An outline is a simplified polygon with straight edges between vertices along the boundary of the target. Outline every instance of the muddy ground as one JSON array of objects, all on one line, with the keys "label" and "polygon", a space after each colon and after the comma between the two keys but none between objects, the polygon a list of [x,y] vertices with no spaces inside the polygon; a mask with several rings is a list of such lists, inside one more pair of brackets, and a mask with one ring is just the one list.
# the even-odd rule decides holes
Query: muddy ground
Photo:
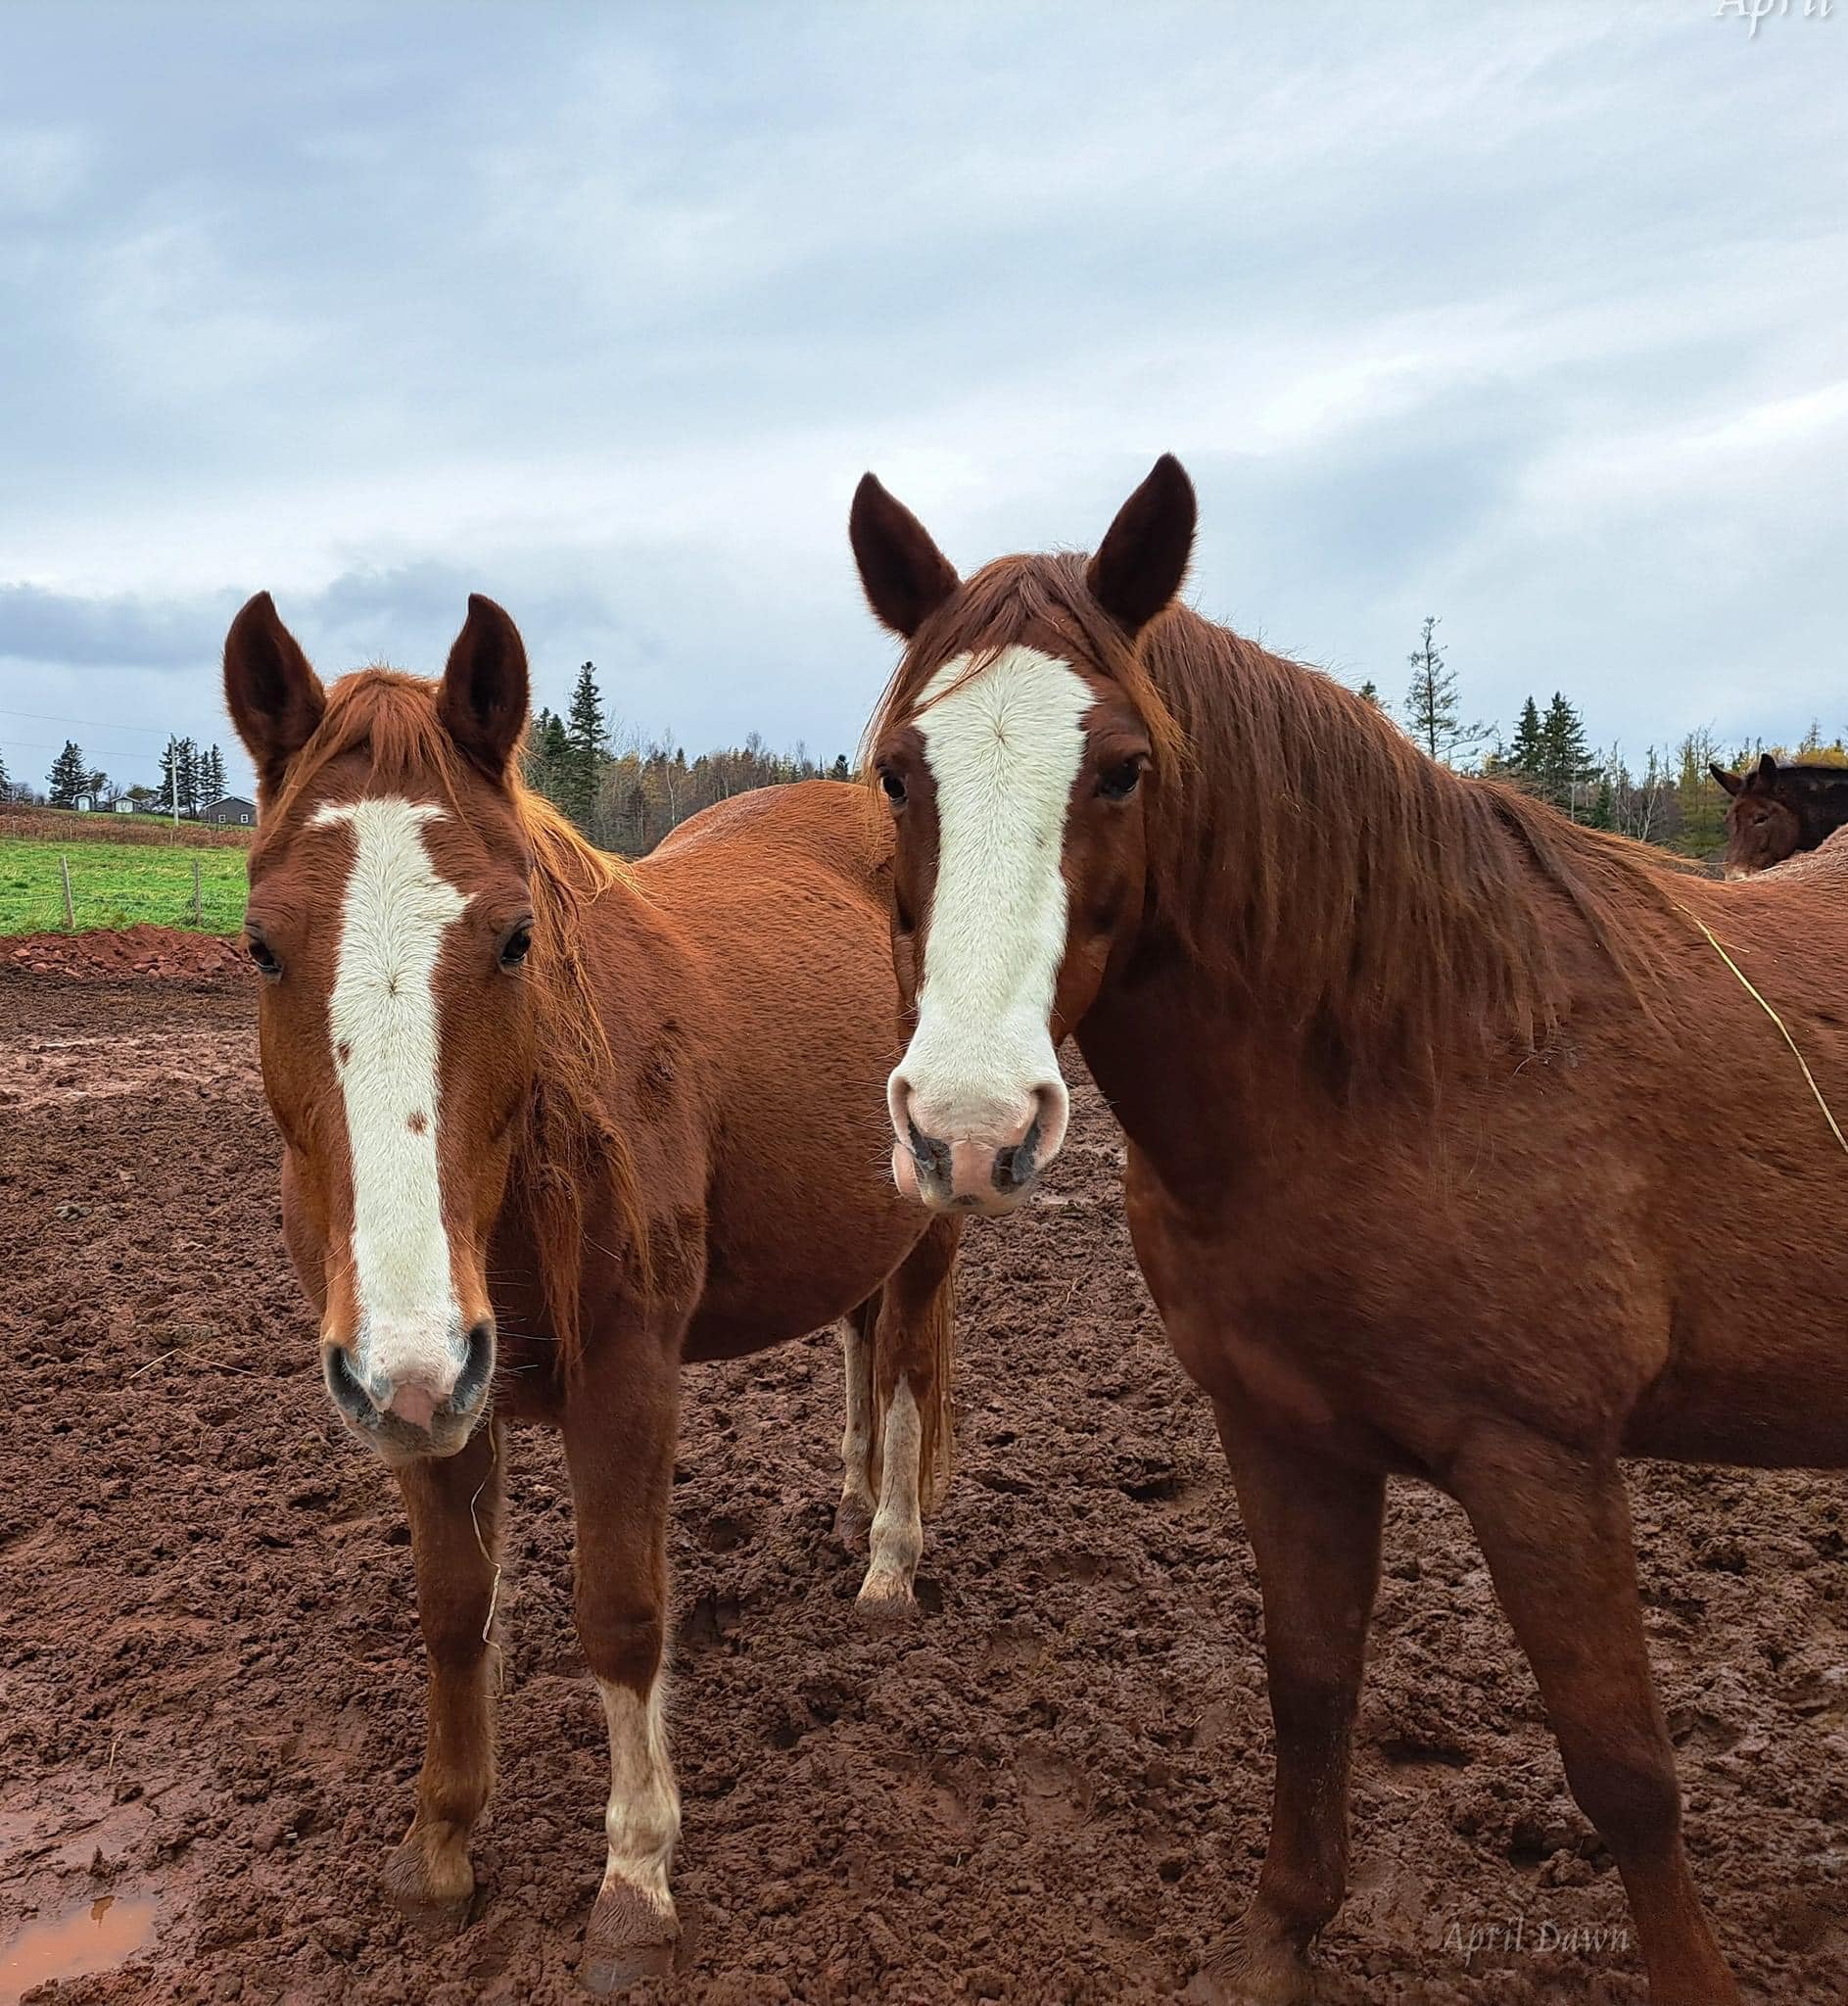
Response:
[{"label": "muddy ground", "polygon": [[[523,1434],[514,1455],[500,1790],[476,1845],[481,1891],[466,1934],[429,1948],[376,1895],[373,1869],[406,1824],[420,1739],[421,1680],[408,1548],[390,1480],[332,1419],[276,1228],[275,1170],[245,983],[81,982],[0,975],[0,2003],[66,1951],[127,1961],[28,1994],[45,2002],[564,2002],[602,1859],[603,1726],[569,1627],[567,1503],[551,1441]],[[1255,1576],[1207,1413],[1169,1357],[1130,1261],[1115,1195],[1116,1135],[1088,1088],[1052,1186],[1025,1217],[971,1232],[962,1301],[960,1472],[928,1536],[922,1620],[897,1635],[855,1620],[858,1563],[830,1543],[841,1372],[831,1338],[690,1375],[678,1499],[675,1742],[687,1814],[676,1882],[692,1938],[675,1997],[720,2003],[1166,2000],[1245,1896],[1261,1850],[1270,1775]],[[1617,1878],[1565,1793],[1556,1753],[1457,1510],[1409,1485],[1396,1492],[1357,1765],[1353,1895],[1322,1948],[1327,2000],[1485,2006],[1644,1997]],[[1637,1467],[1633,1478],[1655,1654],[1682,1755],[1695,1868],[1754,2001],[1835,2006],[1848,1994],[1848,1578],[1837,1482]]]}]

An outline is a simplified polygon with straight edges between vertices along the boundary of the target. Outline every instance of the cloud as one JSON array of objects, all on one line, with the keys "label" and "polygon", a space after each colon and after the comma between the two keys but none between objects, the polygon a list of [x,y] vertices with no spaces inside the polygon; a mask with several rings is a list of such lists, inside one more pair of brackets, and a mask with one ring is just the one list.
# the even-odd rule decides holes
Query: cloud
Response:
[{"label": "cloud", "polygon": [[228,611],[266,586],[324,667],[383,656],[434,671],[474,589],[492,592],[523,622],[545,701],[593,657],[619,712],[697,745],[743,736],[851,745],[891,658],[861,607],[843,541],[852,482],[874,464],[967,567],[1004,549],[1091,543],[1159,450],[1183,454],[1206,502],[1193,587],[1203,608],[1395,694],[1422,614],[1440,612],[1472,712],[1508,718],[1528,689],[1573,693],[1598,738],[1669,739],[1698,723],[1775,738],[1848,719],[1837,572],[1848,511],[1839,481],[1848,259],[1827,55],[1843,24],[1791,18],[1746,41],[1686,6],[1524,10],[916,5],[865,9],[771,0],[745,10],[552,7],[418,10],[266,8],[21,12],[0,107],[0,303],[10,337],[0,404],[10,478],[0,491],[0,684],[57,693],[22,707],[219,734],[214,662]]},{"label": "cloud", "polygon": [[0,661],[55,661],[87,666],[128,663],[158,669],[195,670],[220,639],[236,601],[221,594],[181,600],[157,600],[138,595],[84,597],[27,585],[0,586]]}]

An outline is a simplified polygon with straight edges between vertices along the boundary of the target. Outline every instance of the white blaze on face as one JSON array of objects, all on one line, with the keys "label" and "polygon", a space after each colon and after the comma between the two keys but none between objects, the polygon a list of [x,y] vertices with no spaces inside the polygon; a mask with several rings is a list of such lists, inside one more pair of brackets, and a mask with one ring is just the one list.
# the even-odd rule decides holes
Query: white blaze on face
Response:
[{"label": "white blaze on face", "polygon": [[[1067,902],[1062,860],[1068,801],[1086,744],[1081,721],[1095,701],[1093,690],[1066,662],[1028,647],[1016,645],[955,689],[971,668],[967,655],[943,665],[924,691],[915,719],[935,785],[938,831],[937,874],[928,918],[917,1030],[893,1079],[892,1114],[902,1142],[906,1132],[899,1081],[911,1091],[909,1114],[925,1135],[939,1140],[1012,1140],[1034,1115],[1035,1094],[1044,1088],[1061,1112],[1065,1101],[1049,1027],[1055,985],[1066,941]],[[1045,1137],[1049,1155],[1059,1137]]]},{"label": "white blaze on face", "polygon": [[313,825],[352,824],[355,847],[344,896],[337,972],[329,1008],[329,1029],[346,1117],[353,1191],[352,1264],[360,1321],[352,1363],[378,1394],[405,1384],[439,1400],[451,1388],[466,1355],[443,1212],[438,1151],[440,1029],[434,976],[446,932],[466,908],[467,898],[437,871],[423,837],[422,824],[443,814],[435,805],[380,797],[322,807]]}]

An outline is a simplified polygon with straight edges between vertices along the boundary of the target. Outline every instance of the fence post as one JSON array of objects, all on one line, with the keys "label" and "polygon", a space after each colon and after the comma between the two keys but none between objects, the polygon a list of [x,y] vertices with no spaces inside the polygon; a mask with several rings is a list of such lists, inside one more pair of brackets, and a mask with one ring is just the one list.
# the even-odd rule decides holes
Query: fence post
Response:
[{"label": "fence post", "polygon": [[68,856],[62,853],[60,858],[63,885],[63,895],[68,931],[75,931],[75,924],[71,878]]}]

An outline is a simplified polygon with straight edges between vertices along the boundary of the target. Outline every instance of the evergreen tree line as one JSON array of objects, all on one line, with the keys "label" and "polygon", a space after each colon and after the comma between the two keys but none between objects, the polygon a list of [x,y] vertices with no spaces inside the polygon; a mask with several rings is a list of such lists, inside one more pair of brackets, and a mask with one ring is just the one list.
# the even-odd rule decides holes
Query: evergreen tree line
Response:
[{"label": "evergreen tree line", "polygon": [[[1848,766],[1848,741],[1824,739],[1817,721],[1794,747],[1750,743],[1725,749],[1708,729],[1691,732],[1671,747],[1648,746],[1635,764],[1617,746],[1593,748],[1581,712],[1559,690],[1543,704],[1529,694],[1508,731],[1465,718],[1457,675],[1429,616],[1407,660],[1411,675],[1402,707],[1396,713],[1371,680],[1358,693],[1386,712],[1431,756],[1455,768],[1509,780],[1582,822],[1703,857],[1723,846],[1727,796],[1709,775],[1710,762],[1741,770],[1768,750],[1779,759]],[[813,778],[848,779],[852,771],[845,753],[824,767],[799,744],[791,754],[773,753],[755,732],[741,745],[706,752],[689,762],[684,750],[611,726],[592,662],[582,664],[564,716],[542,707],[529,734],[524,770],[528,784],[551,800],[597,845],[631,855],[645,854],[677,825],[716,801],[759,788]],[[45,797],[56,808],[127,799],[145,811],[194,817],[224,794],[226,782],[221,748],[175,738],[162,753],[160,787],[117,787],[69,740],[53,763]],[[40,799],[29,784],[12,781],[0,753],[0,801]]]},{"label": "evergreen tree line", "polygon": [[[137,784],[124,788],[113,782],[105,772],[91,765],[79,744],[68,739],[50,767],[43,800],[55,808],[73,809],[83,800],[98,808],[112,808],[117,801],[126,799],[140,811],[170,814],[176,801],[181,817],[193,817],[225,795],[226,782],[223,756],[217,743],[203,748],[189,739],[173,739],[163,752],[159,788]],[[13,783],[0,756],[0,801],[40,799],[27,783]]]},{"label": "evergreen tree line", "polygon": [[[1708,856],[1724,845],[1727,796],[1710,776],[1711,762],[1739,770],[1769,750],[1778,759],[1848,766],[1848,741],[1824,739],[1817,721],[1795,747],[1771,746],[1758,740],[1727,752],[1708,729],[1688,733],[1673,747],[1648,746],[1635,766],[1616,743],[1603,751],[1591,746],[1582,713],[1557,690],[1543,707],[1530,693],[1509,732],[1465,718],[1456,672],[1448,663],[1431,615],[1407,660],[1412,675],[1398,723],[1430,756],[1455,768],[1506,779],[1556,806],[1575,820],[1697,856]],[[1371,680],[1358,693],[1384,710],[1391,710]]]},{"label": "evergreen tree line", "polygon": [[583,663],[565,715],[542,707],[529,734],[524,772],[528,784],[559,807],[593,843],[631,856],[645,854],[678,824],[715,802],[759,788],[814,778],[848,779],[852,770],[844,753],[824,768],[799,744],[791,755],[772,752],[755,732],[740,746],[715,750],[688,761],[685,750],[611,727],[592,663]]}]

